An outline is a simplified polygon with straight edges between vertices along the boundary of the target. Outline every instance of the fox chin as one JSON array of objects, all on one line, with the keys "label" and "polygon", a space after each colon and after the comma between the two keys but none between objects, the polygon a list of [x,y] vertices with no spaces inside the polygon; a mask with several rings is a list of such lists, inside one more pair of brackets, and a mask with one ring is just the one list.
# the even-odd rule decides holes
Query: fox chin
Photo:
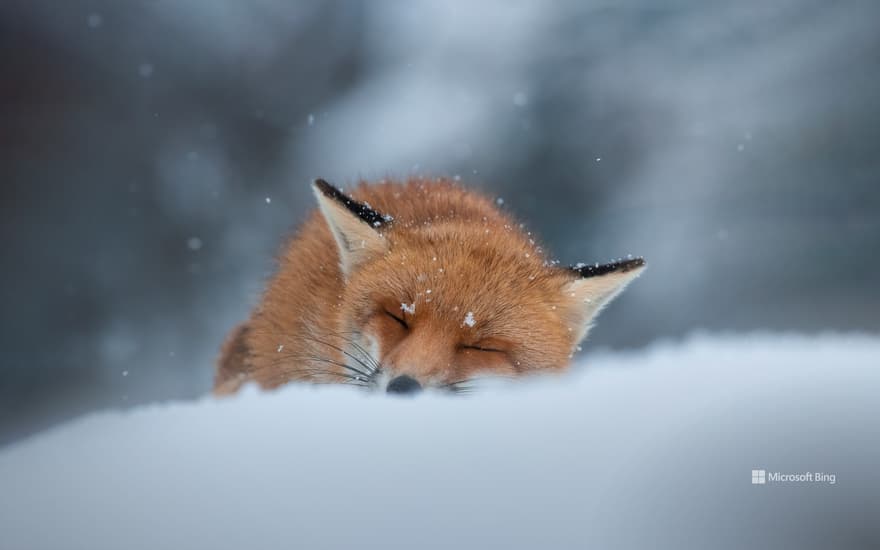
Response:
[{"label": "fox chin", "polygon": [[248,319],[232,330],[220,352],[214,386],[215,395],[231,394],[250,381],[267,390],[292,382],[346,384],[398,394],[415,394],[426,387],[451,392],[465,392],[473,380],[484,377],[517,378],[536,373],[564,371],[600,310],[642,272],[646,262],[638,257],[607,263],[565,267],[547,259],[544,249],[489,198],[445,179],[415,179],[402,182],[362,183],[348,194],[319,178],[312,184],[318,206],[279,255],[277,270]]}]

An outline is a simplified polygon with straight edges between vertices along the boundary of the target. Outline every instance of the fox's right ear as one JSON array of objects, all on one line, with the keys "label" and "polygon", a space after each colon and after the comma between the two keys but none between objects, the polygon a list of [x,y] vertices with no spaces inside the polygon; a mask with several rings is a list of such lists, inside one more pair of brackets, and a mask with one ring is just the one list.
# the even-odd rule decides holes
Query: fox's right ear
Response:
[{"label": "fox's right ear", "polygon": [[388,242],[380,231],[388,227],[392,220],[390,216],[384,216],[366,204],[354,200],[321,178],[313,182],[313,189],[321,211],[337,243],[340,257],[340,267],[344,275],[348,276],[356,267],[369,259],[385,253],[388,247]]},{"label": "fox's right ear", "polygon": [[634,279],[641,273],[645,265],[644,258],[633,258],[604,264],[579,264],[567,270],[569,275],[575,278],[564,287],[565,294],[575,299],[576,306],[573,320],[578,329],[576,339],[577,343],[584,338],[589,330],[597,314]]}]

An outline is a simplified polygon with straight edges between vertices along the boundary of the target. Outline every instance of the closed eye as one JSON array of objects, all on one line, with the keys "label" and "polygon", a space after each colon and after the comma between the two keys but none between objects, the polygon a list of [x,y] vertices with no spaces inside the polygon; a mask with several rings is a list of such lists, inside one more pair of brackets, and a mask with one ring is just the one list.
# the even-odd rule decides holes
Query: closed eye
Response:
[{"label": "closed eye", "polygon": [[408,325],[404,319],[394,314],[387,311],[385,311],[385,313],[399,323],[403,328],[408,329]]},{"label": "closed eye", "polygon": [[485,347],[476,345],[463,345],[461,349],[466,349],[484,352],[506,353],[503,350],[489,347]]}]

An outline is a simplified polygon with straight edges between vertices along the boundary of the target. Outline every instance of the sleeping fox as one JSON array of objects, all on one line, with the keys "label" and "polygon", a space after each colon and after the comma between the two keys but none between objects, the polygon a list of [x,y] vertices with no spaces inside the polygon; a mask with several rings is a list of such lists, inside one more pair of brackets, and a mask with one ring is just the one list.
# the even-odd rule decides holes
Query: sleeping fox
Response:
[{"label": "sleeping fox", "polygon": [[234,393],[242,384],[251,381],[268,390],[293,381],[348,384],[400,394],[410,394],[428,388],[452,392],[466,391],[470,381],[483,376],[517,377],[538,372],[563,371],[599,311],[639,274],[646,262],[639,257],[610,263],[562,267],[547,259],[540,246],[490,199],[447,180],[412,179],[402,183],[361,184],[348,195],[320,178],[312,185],[319,206],[280,255],[278,268],[249,319],[234,329],[223,346],[213,390],[218,395]]}]

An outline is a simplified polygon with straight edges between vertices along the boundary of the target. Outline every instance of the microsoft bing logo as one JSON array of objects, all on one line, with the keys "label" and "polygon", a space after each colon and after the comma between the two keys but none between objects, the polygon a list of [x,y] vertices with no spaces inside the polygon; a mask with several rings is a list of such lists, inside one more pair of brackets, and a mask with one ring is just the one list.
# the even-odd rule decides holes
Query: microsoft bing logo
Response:
[{"label": "microsoft bing logo", "polygon": [[762,469],[758,470],[759,469],[752,469],[752,478],[751,480],[752,484],[766,484],[766,471]]}]

